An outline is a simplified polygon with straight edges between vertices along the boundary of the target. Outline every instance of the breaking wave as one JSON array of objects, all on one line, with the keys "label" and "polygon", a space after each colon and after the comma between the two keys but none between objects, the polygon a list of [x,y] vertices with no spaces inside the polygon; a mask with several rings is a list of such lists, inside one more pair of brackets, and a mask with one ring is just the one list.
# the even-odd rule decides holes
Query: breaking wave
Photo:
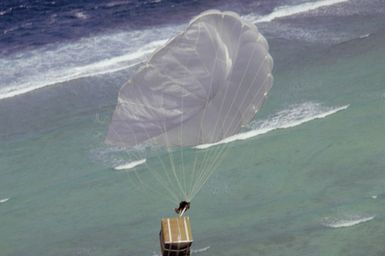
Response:
[{"label": "breaking wave", "polygon": [[123,164],[119,165],[113,168],[116,170],[126,170],[133,169],[133,168],[143,164],[146,162],[146,159],[140,159],[142,160],[133,161]]},{"label": "breaking wave", "polygon": [[[19,60],[0,59],[0,63],[5,69],[1,72],[3,81],[7,86],[0,84],[0,99],[9,98],[55,84],[69,81],[81,78],[111,73],[126,69],[140,63],[146,55],[152,53],[155,49],[164,44],[168,40],[158,40],[147,44],[129,53],[110,57],[81,64],[75,63],[62,55],[69,55],[75,59],[76,48],[87,47],[81,44],[69,46],[64,46],[55,50],[43,52],[36,52],[30,53],[30,57]],[[68,63],[61,63],[60,58],[67,59]],[[27,73],[19,75],[20,70],[25,70]],[[87,53],[92,49],[83,49],[85,55]],[[51,64],[53,67],[46,66]]]},{"label": "breaking wave", "polygon": [[92,161],[97,163],[101,163],[107,167],[119,171],[126,171],[138,166],[147,162],[147,158],[149,155],[145,153],[145,146],[139,145],[130,149],[119,147],[104,147],[92,149],[89,156]]},{"label": "breaking wave", "polygon": [[4,203],[8,201],[10,199],[8,198],[2,198],[4,199],[0,199],[0,203]]},{"label": "breaking wave", "polygon": [[318,119],[324,118],[328,116],[336,113],[346,109],[350,106],[348,105],[333,108],[325,107],[318,103],[307,102],[309,103],[302,103],[304,104],[295,105],[286,110],[280,111],[270,118],[266,120],[251,123],[251,130],[228,137],[218,142],[209,144],[204,144],[196,146],[195,148],[200,149],[205,149],[216,145],[228,143],[240,140],[245,140],[259,135],[264,134],[277,129],[282,129],[294,127],[313,120]]},{"label": "breaking wave", "polygon": [[323,219],[322,225],[326,227],[334,228],[338,228],[349,227],[353,226],[373,220],[375,217],[374,215],[370,216],[361,216],[357,215],[355,216],[350,216],[343,218],[337,218],[327,217]]},{"label": "breaking wave", "polygon": [[359,38],[361,39],[368,38],[371,34],[372,33],[368,33],[366,34],[360,35]]},{"label": "breaking wave", "polygon": [[297,5],[286,6],[281,6],[274,9],[274,11],[267,15],[263,16],[248,15],[244,16],[244,18],[254,23],[270,22],[274,20],[274,19],[286,17],[306,12],[314,10],[319,8],[333,5],[345,2],[347,2],[350,0],[319,0],[321,1],[312,2],[308,2]]},{"label": "breaking wave", "polygon": [[73,16],[76,18],[84,20],[89,18],[89,15],[86,13],[81,11],[77,11],[73,13]]},{"label": "breaking wave", "polygon": [[[115,72],[129,68],[143,61],[143,58],[165,43],[167,39],[172,37],[185,24],[181,24],[144,30],[121,32],[116,32],[104,35],[85,38],[75,42],[64,44],[48,45],[38,49],[17,53],[7,57],[0,58],[0,66],[3,67],[0,71],[0,100],[12,97],[56,84],[86,77],[90,77]],[[298,4],[300,5],[278,7],[270,14],[263,16],[258,16],[255,14],[246,15],[243,18],[253,22],[268,22],[277,18],[289,16],[313,10],[322,7],[349,1],[347,0],[322,0],[317,2]],[[79,11],[72,14],[81,19],[86,19],[88,15]],[[118,1],[113,4],[126,4],[128,1]]]},{"label": "breaking wave", "polygon": [[200,249],[196,249],[191,251],[193,255],[194,254],[208,251],[210,248],[210,246],[208,246]]}]

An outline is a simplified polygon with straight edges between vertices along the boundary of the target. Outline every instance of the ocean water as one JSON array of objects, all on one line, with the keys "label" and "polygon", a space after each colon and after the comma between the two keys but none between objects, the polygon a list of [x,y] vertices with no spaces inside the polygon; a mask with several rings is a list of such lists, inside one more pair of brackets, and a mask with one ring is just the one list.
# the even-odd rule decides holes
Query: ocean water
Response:
[{"label": "ocean water", "polygon": [[291,255],[295,256],[336,255],[384,255],[385,201],[385,2],[381,0],[320,0],[316,1],[294,0],[260,1],[84,1],[80,4],[70,1],[8,1],[0,3],[0,256],[38,255],[91,256],[150,255],[159,254],[158,234],[160,218],[173,215],[174,204],[158,184],[152,182],[150,173],[144,168],[142,157],[135,162],[127,161],[122,151],[104,144],[104,139],[120,87],[152,52],[185,27],[190,18],[204,10],[212,8],[236,11],[245,19],[253,21],[267,38],[274,61],[274,85],[262,109],[247,129],[223,142],[228,150],[217,170],[193,200],[190,215],[194,240],[193,249],[195,255]]}]

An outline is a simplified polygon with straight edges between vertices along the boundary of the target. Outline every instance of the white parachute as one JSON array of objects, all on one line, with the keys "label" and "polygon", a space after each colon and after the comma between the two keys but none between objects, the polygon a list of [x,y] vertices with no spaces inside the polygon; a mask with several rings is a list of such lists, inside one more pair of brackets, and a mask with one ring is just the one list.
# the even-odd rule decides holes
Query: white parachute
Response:
[{"label": "white parachute", "polygon": [[[268,51],[267,41],[259,32],[254,24],[244,21],[235,13],[212,10],[203,13],[193,19],[184,31],[172,39],[167,44],[156,51],[142,67],[121,89],[106,139],[106,143],[126,147],[135,156],[131,161],[145,164],[169,194],[173,201],[191,200],[205,183],[220,162],[226,150],[226,143],[217,143],[224,139],[239,132],[241,128],[252,120],[264,101],[273,83],[272,71],[273,61]],[[198,147],[202,144],[215,146]],[[148,161],[143,161],[145,153]]]}]

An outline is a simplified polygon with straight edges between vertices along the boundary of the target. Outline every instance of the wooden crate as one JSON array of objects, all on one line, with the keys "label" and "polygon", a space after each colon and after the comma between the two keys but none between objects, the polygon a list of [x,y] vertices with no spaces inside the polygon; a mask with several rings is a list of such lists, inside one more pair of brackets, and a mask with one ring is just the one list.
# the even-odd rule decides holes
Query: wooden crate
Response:
[{"label": "wooden crate", "polygon": [[183,217],[166,218],[162,219],[161,222],[160,240],[162,255],[165,256],[190,256],[190,248],[193,242],[191,230],[190,221],[188,216],[181,216]]}]

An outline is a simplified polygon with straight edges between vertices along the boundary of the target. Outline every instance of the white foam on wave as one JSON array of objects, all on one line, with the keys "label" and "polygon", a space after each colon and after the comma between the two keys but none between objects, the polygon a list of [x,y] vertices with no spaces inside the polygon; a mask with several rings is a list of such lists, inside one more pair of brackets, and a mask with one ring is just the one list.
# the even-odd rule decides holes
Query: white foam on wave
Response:
[{"label": "white foam on wave", "polygon": [[368,33],[366,34],[358,36],[360,37],[358,38],[363,39],[368,37],[372,34]]},{"label": "white foam on wave", "polygon": [[[9,98],[55,84],[73,80],[76,79],[104,74],[111,73],[126,69],[140,63],[145,56],[153,52],[157,48],[165,43],[167,40],[158,40],[145,45],[133,52],[126,54],[108,58],[82,65],[64,68],[61,67],[56,69],[55,68],[46,70],[44,72],[27,75],[17,78],[17,74],[19,71],[15,70],[15,66],[12,66],[13,69],[11,74],[7,74],[8,76],[13,75],[15,76],[17,80],[9,83],[8,86],[0,85],[0,99]],[[33,68],[31,66],[27,66],[22,64],[20,70]],[[30,65],[36,64],[35,61],[31,61]],[[58,50],[59,55],[61,50]],[[49,61],[48,56],[47,57],[47,61]],[[2,62],[0,59],[0,65]]]},{"label": "white foam on wave", "polygon": [[0,16],[2,16],[9,13],[13,11],[13,7],[11,7],[5,10],[0,11]]},{"label": "white foam on wave", "polygon": [[350,216],[343,218],[334,218],[328,217],[324,218],[322,225],[328,227],[333,228],[337,228],[350,227],[373,220],[375,217],[374,215],[370,216],[362,216],[356,215],[358,216]]},{"label": "white foam on wave", "polygon": [[123,32],[113,32],[109,34],[100,35],[84,38],[68,43],[60,43],[47,45],[40,48],[15,53],[8,56],[0,56],[0,99],[9,98],[42,88],[76,79],[111,73],[126,69],[138,64],[142,61],[155,50],[166,43],[169,38],[175,35],[176,31],[180,30],[179,26],[173,25],[174,26],[161,27],[143,30],[138,30]]},{"label": "white foam on wave", "polygon": [[325,107],[318,103],[307,102],[302,104],[292,106],[285,110],[280,111],[270,118],[269,119],[252,123],[252,129],[248,131],[233,135],[215,143],[205,144],[199,145],[194,148],[201,149],[205,149],[214,146],[228,143],[240,140],[244,140],[279,129],[291,128],[316,119],[320,119],[336,113],[343,110],[347,109],[349,105],[342,106],[333,108]]},{"label": "white foam on wave", "polygon": [[10,200],[8,199],[10,198],[2,198],[4,199],[0,199],[0,203],[4,203]]},{"label": "white foam on wave", "polygon": [[133,168],[143,164],[146,162],[146,159],[140,159],[142,160],[133,161],[123,164],[119,165],[113,168],[116,170],[126,170],[133,169]]},{"label": "white foam on wave", "polygon": [[270,22],[278,18],[282,18],[302,13],[318,9],[319,8],[329,6],[346,2],[350,1],[348,0],[321,0],[313,2],[308,2],[296,5],[292,5],[288,6],[288,5],[277,7],[270,14],[262,16],[256,16],[252,14],[251,14],[244,16],[244,18],[254,23]]},{"label": "white foam on wave", "polygon": [[[143,58],[165,43],[169,37],[170,38],[185,25],[182,24],[137,31],[118,32],[81,39],[72,43],[48,45],[38,49],[14,54],[10,56],[0,58],[0,100],[12,97],[36,90],[41,88],[76,79],[111,73],[129,68],[141,62]],[[242,17],[253,22],[268,22],[277,18],[289,16],[323,7],[345,2],[350,0],[319,0],[319,1],[291,6],[284,6],[278,7],[271,13],[262,17],[254,15],[247,15]],[[78,10],[73,15],[80,19],[86,19],[89,15]],[[130,1],[117,1],[106,4],[112,6],[126,4]]]},{"label": "white foam on wave", "polygon": [[129,1],[112,1],[114,2],[110,2],[104,5],[108,7],[113,7],[123,5],[129,4],[131,2]]},{"label": "white foam on wave", "polygon": [[210,246],[205,247],[200,249],[191,250],[192,254],[200,253],[208,251],[210,248]]},{"label": "white foam on wave", "polygon": [[76,18],[84,20],[88,18],[89,17],[85,12],[79,11],[75,11],[77,12],[74,12],[73,16]]}]

